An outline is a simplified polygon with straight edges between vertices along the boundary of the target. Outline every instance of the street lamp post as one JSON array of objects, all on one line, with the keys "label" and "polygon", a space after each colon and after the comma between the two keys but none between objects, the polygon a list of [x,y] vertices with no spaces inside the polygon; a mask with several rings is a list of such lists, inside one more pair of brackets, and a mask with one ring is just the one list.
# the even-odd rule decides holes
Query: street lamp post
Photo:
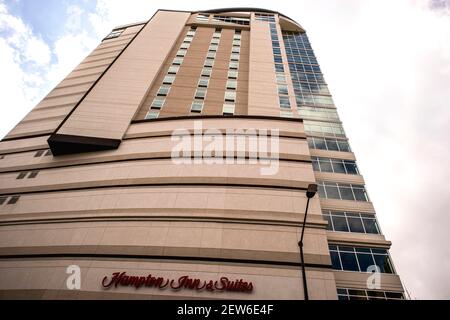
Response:
[{"label": "street lamp post", "polygon": [[302,270],[303,282],[304,294],[305,300],[309,300],[306,275],[304,259],[303,246],[303,241],[305,228],[309,206],[310,199],[314,197],[317,192],[318,188],[317,184],[310,184],[308,187],[306,194],[307,198],[306,211],[305,209],[304,219],[302,227],[300,240],[298,244],[300,249],[301,262]]}]

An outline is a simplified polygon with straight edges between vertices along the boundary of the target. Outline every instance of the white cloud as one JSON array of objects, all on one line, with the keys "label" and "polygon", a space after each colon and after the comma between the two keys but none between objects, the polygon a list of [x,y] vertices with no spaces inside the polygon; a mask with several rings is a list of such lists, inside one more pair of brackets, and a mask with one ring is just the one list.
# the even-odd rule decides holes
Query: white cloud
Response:
[{"label": "white cloud", "polygon": [[61,34],[53,44],[47,44],[20,18],[9,13],[5,3],[0,1],[0,48],[1,65],[0,80],[2,91],[0,98],[0,105],[7,110],[2,112],[0,131],[0,136],[4,136],[59,82],[97,45],[98,39],[90,34],[88,29],[83,24],[81,18],[85,12],[77,6],[68,6],[67,11],[67,18],[61,26]]},{"label": "white cloud", "polygon": [[51,59],[51,53],[50,49],[46,43],[39,39],[35,37],[30,37],[26,43],[24,54],[26,60],[34,62],[39,65],[45,66],[49,64]]},{"label": "white cloud", "polygon": [[0,136],[4,135],[13,128],[15,124],[23,118],[32,106],[38,102],[42,96],[42,90],[37,87],[37,85],[42,85],[45,72],[45,67],[47,67],[51,58],[51,53],[47,44],[40,38],[33,34],[32,30],[19,18],[9,14],[7,9],[4,3],[0,2],[0,33],[3,35],[0,39],[0,59],[1,63],[0,82],[0,86],[2,90],[0,97],[0,104],[2,109],[7,110],[2,112],[0,131]]}]

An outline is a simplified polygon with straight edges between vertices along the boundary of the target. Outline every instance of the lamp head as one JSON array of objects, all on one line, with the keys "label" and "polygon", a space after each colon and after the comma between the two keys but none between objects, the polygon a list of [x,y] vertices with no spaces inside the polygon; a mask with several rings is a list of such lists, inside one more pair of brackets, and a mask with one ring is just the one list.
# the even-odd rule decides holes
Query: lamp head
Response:
[{"label": "lamp head", "polygon": [[318,190],[318,188],[317,184],[310,184],[308,187],[306,194],[307,198],[309,199],[313,198],[316,194]]}]

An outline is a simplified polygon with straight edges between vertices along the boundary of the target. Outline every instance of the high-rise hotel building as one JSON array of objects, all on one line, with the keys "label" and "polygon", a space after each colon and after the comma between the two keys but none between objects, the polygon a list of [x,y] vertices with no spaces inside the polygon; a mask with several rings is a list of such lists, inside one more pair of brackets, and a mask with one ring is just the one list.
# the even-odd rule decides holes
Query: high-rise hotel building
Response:
[{"label": "high-rise hotel building", "polygon": [[[390,242],[383,236],[364,183],[318,62],[303,27],[281,13],[255,8],[231,8],[196,12],[160,10],[148,21],[117,27],[0,142],[0,297],[48,299],[67,298],[137,298],[152,299],[177,298],[226,299],[303,299],[302,268],[298,244],[307,201],[306,192],[308,185],[317,183],[319,191],[309,204],[304,243],[304,259],[309,297],[313,299],[403,299],[403,288],[389,255]],[[200,145],[233,129],[237,137],[240,131],[246,140],[257,139],[261,132],[278,132],[279,152],[278,169],[272,174],[260,174],[266,165],[261,161],[250,161],[250,154],[238,155],[226,145],[236,161],[179,163],[173,160],[173,152],[183,135],[171,136],[178,129],[184,129],[184,138],[200,134]],[[370,273],[370,266],[377,266],[380,274]],[[250,138],[249,128],[258,133]],[[199,146],[193,143],[193,155]]]}]

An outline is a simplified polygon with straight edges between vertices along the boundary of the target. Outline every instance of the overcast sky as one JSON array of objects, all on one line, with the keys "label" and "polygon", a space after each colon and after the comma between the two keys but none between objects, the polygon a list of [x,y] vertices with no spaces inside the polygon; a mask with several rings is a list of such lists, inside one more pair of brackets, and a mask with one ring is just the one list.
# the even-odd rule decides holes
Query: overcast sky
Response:
[{"label": "overcast sky", "polygon": [[196,10],[240,6],[262,7],[282,12],[298,22],[306,29],[335,101],[368,188],[369,195],[374,203],[383,232],[394,243],[391,252],[396,268],[412,298],[423,299],[450,299],[450,194],[449,190],[450,168],[450,0],[341,1],[319,0],[299,1],[252,1],[238,0],[216,1],[78,0],[0,0],[0,138],[5,135],[61,80],[85,57],[114,26],[149,19],[158,8]]}]

